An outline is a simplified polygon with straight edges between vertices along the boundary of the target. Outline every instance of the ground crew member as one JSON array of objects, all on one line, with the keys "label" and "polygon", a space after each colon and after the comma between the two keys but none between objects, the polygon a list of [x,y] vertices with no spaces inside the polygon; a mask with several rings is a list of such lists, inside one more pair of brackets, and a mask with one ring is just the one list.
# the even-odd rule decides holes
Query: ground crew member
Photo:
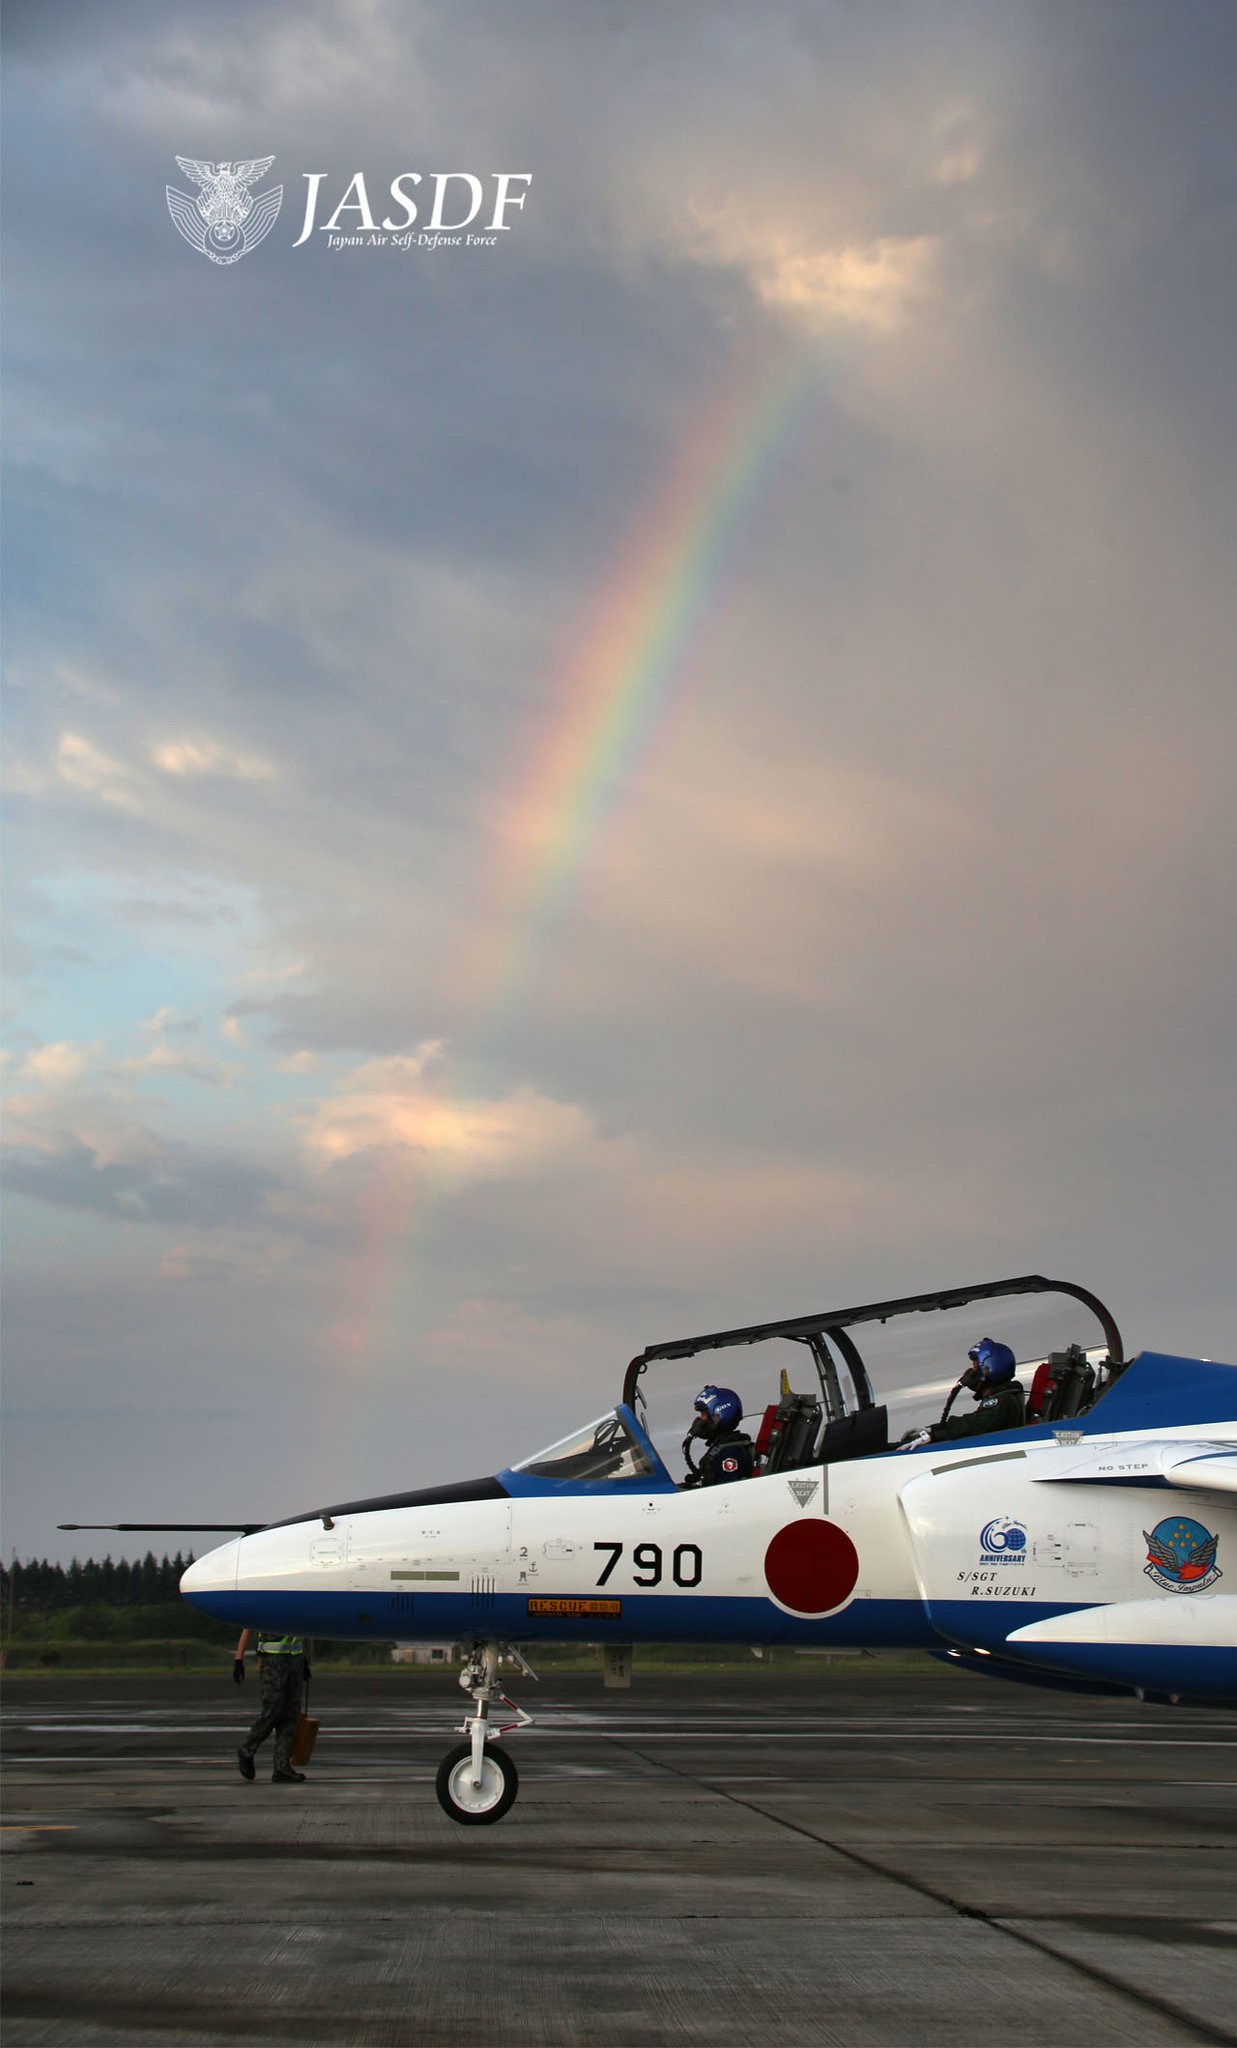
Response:
[{"label": "ground crew member", "polygon": [[[725,1483],[754,1476],[756,1462],[755,1447],[750,1437],[738,1428],[744,1416],[741,1402],[734,1390],[706,1385],[697,1396],[694,1404],[696,1416],[683,1447],[688,1470],[687,1485]],[[693,1463],[691,1452],[693,1439],[704,1438],[706,1446],[698,1466]]]},{"label": "ground crew member", "polygon": [[[899,1448],[913,1448],[926,1443],[948,1441],[1022,1427],[1026,1422],[1024,1389],[1016,1377],[1016,1357],[1007,1345],[986,1337],[969,1349],[970,1364],[952,1391],[940,1421],[922,1430],[908,1432],[900,1441]],[[977,1405],[970,1413],[950,1414],[953,1401],[962,1388],[969,1388]]]},{"label": "ground crew member", "polygon": [[[260,1692],[260,1712],[237,1751],[237,1763],[242,1778],[252,1781],[256,1776],[254,1753],[273,1728],[275,1735],[272,1783],[305,1782],[305,1774],[291,1766],[291,1749],[303,1695],[304,1682],[311,1674],[302,1639],[294,1636],[277,1636],[259,1632],[257,1639]],[[233,1672],[234,1683],[242,1684],[245,1676],[244,1656],[251,1631],[244,1629],[237,1644]]]}]

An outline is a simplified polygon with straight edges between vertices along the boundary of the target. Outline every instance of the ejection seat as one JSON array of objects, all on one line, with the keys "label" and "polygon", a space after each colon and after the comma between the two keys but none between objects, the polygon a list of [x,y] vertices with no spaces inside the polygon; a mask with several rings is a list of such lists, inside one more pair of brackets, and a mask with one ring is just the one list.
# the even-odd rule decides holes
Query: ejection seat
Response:
[{"label": "ejection seat", "polygon": [[826,1426],[815,1463],[830,1464],[850,1459],[874,1456],[889,1449],[888,1411],[884,1404],[860,1409],[836,1418]]},{"label": "ejection seat", "polygon": [[837,1416],[820,1431],[823,1408],[814,1396],[789,1393],[766,1409],[756,1440],[759,1472],[774,1473],[875,1455],[889,1448],[888,1414],[885,1406],[872,1406]]},{"label": "ejection seat", "polygon": [[1043,1423],[1070,1418],[1087,1410],[1094,1401],[1097,1375],[1096,1369],[1080,1346],[1071,1345],[1064,1352],[1052,1353],[1036,1369],[1027,1398],[1026,1423]]},{"label": "ejection seat", "polygon": [[798,1394],[788,1391],[766,1408],[756,1440],[758,1470],[763,1474],[790,1470],[815,1461],[814,1452],[823,1411],[819,1400],[809,1394]]}]

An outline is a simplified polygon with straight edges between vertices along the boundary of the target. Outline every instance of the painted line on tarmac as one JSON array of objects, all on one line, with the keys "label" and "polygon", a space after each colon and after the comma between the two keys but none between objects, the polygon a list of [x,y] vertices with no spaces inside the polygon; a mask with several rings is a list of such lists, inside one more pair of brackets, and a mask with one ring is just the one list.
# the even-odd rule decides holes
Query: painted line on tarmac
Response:
[{"label": "painted line on tarmac", "polygon": [[[928,1709],[923,1714],[886,1710],[872,1714],[842,1711],[814,1705],[796,1712],[773,1704],[766,1710],[738,1711],[721,1704],[673,1709],[645,1707],[639,1717],[649,1723],[676,1721],[686,1717],[725,1721],[733,1725],[751,1725],[771,1717],[791,1723],[824,1717],[843,1725],[879,1721],[889,1725],[918,1726],[922,1720],[943,1722],[980,1712],[971,1708]],[[183,1711],[183,1703],[169,1709],[157,1704],[110,1703],[98,1699],[71,1707],[33,1703],[33,1709],[44,1719],[73,1718],[85,1711],[105,1715],[140,1713],[144,1718],[178,1721]],[[432,1700],[413,1703],[365,1702],[364,1708],[376,1714],[422,1715],[433,1711],[437,1699],[452,1696],[452,1688],[446,1688]],[[1037,1724],[1050,1718],[1055,1726],[1085,1727],[1091,1717],[1043,1711],[1036,1713],[1008,1713],[1004,1717],[1015,1725]],[[614,1708],[583,1709],[559,1702],[559,1711],[582,1722],[608,1718]],[[1113,1725],[1126,1727],[1144,1725],[1148,1710],[1131,1711],[1129,1718],[1114,1719]],[[24,1717],[16,1707],[8,1706],[0,1718],[11,1720]],[[1203,1712],[1199,1719],[1224,1721],[1223,1712]],[[539,1696],[552,1699],[556,1696],[548,1690]],[[212,1711],[226,1711],[217,1702]]]},{"label": "painted line on tarmac", "polygon": [[[530,1732],[564,1741],[608,1740],[616,1736],[648,1742],[696,1741],[700,1735],[758,1735],[761,1740],[781,1742],[858,1742],[866,1744],[905,1743],[912,1732],[866,1728],[850,1730],[825,1724],[798,1731],[755,1722],[749,1730],[729,1730],[723,1725],[705,1723],[657,1730],[620,1718],[589,1728],[561,1724],[548,1714]],[[994,1732],[913,1730],[915,1746],[931,1743],[986,1745],[1007,1749],[1016,1744],[1058,1744],[1063,1741],[1076,1745],[1161,1748],[1232,1748],[1232,1737],[1184,1737],[1161,1734],[1124,1735],[1120,1733],[1086,1734],[1054,1730],[1049,1733],[1021,1734],[1006,1727]],[[164,1734],[143,1721],[112,1724],[85,1722],[23,1723],[14,1732],[57,1736],[82,1735]],[[449,1731],[438,1721],[415,1730],[376,1724],[330,1724],[330,1735],[389,1741],[430,1738]],[[194,1716],[195,1725],[202,1726],[202,1718]]]},{"label": "painted line on tarmac", "polygon": [[[1177,1740],[1166,1727],[1137,1721],[1107,1723],[1100,1738],[1090,1732],[1094,1724],[1049,1722],[1037,1717],[1034,1727],[1004,1719],[1000,1731],[975,1729],[969,1722],[961,1727],[930,1718],[834,1717],[824,1714],[797,1716],[762,1716],[741,1720],[698,1714],[655,1716],[616,1709],[612,1713],[583,1716],[534,1699],[537,1713],[561,1729],[584,1735],[620,1728],[652,1737],[663,1730],[676,1736],[688,1731],[737,1736],[752,1732],[837,1738],[965,1740],[987,1742],[1119,1739],[1127,1735],[1147,1743]],[[65,1733],[179,1732],[185,1721],[185,1709],[170,1717],[128,1709],[123,1720],[107,1717],[106,1710],[95,1708],[86,1713],[41,1713],[35,1718],[10,1711],[0,1716],[0,1725],[14,1732]],[[365,1722],[348,1722],[348,1727],[375,1733],[433,1729],[459,1704],[447,1696],[433,1707],[420,1712],[400,1711]],[[192,1711],[195,1723],[227,1728],[246,1716],[241,1700],[228,1710],[205,1704]],[[1227,1718],[1197,1721],[1201,1737],[1214,1729],[1217,1740],[1228,1733],[1232,1723]]]}]

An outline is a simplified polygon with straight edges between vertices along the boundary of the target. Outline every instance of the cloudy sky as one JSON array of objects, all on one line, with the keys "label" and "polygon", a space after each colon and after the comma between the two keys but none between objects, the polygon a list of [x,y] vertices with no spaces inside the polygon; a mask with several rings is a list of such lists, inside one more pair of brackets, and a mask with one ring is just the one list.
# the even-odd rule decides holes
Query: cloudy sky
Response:
[{"label": "cloudy sky", "polygon": [[[650,1341],[829,1305],[1036,1270],[1083,1281],[1111,1302],[1130,1346],[1234,1356],[1234,598],[1235,16],[1178,0],[9,0],[7,19],[7,1548],[66,1556],[61,1519],[259,1517],[493,1469],[589,1416],[614,1398],[625,1358]],[[212,262],[176,231],[164,189],[198,193],[176,161],[275,161],[251,186],[284,196],[268,236],[232,265]],[[435,174],[471,173],[479,241],[416,239],[432,215]],[[467,177],[442,188],[442,220],[463,222]]]}]

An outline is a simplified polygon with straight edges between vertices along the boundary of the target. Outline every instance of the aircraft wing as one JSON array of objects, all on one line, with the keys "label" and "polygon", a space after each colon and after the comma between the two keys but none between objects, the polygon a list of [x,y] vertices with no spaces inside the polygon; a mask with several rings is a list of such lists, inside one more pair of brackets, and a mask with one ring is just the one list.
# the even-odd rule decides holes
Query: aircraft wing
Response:
[{"label": "aircraft wing", "polygon": [[1083,1607],[1033,1621],[1011,1631],[992,1660],[1004,1653],[1020,1664],[1089,1681],[1127,1685],[1140,1694],[1163,1693],[1171,1700],[1185,1698],[1237,1707],[1237,1594],[1200,1593],[1185,1599],[1164,1596]]},{"label": "aircraft wing", "polygon": [[1041,1619],[1011,1631],[1005,1640],[1011,1647],[1031,1650],[1085,1645],[1194,1648],[1226,1651],[1231,1660],[1237,1643],[1237,1594],[1198,1595],[1188,1599],[1151,1598],[1080,1608]]},{"label": "aircraft wing", "polygon": [[1213,1448],[1209,1450],[1189,1450],[1165,1468],[1165,1475],[1170,1485],[1237,1494],[1237,1448]]},{"label": "aircraft wing", "polygon": [[1059,1469],[1035,1473],[1034,1484],[1078,1484],[1119,1486],[1161,1486],[1227,1494],[1237,1493],[1237,1445],[1202,1441],[1184,1441],[1180,1438],[1116,1443],[1087,1451],[1079,1460]]}]

